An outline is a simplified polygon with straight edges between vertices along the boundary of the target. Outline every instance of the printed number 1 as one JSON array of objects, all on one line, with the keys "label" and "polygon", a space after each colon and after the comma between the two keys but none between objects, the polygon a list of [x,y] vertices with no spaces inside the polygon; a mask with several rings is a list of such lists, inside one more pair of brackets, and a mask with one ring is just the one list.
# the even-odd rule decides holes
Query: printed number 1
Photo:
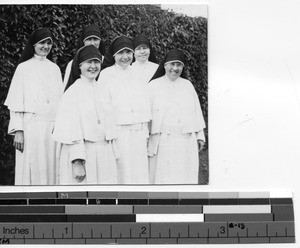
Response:
[{"label": "printed number 1", "polygon": [[66,234],[68,234],[68,227],[66,227],[65,230],[66,230]]}]

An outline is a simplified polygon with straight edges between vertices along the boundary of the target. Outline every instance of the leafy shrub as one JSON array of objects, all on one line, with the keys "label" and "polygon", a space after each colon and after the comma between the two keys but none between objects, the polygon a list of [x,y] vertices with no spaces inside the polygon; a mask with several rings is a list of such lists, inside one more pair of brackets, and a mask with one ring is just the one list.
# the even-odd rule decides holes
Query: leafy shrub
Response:
[{"label": "leafy shrub", "polygon": [[139,33],[143,33],[150,38],[159,62],[169,50],[177,48],[185,51],[188,58],[187,67],[189,76],[197,91],[206,122],[208,118],[207,93],[208,88],[207,79],[207,19],[201,17],[193,18],[163,10],[158,5],[0,5],[0,35],[1,39],[0,54],[0,62],[1,66],[0,75],[0,171],[0,184],[13,184],[14,162],[14,150],[12,146],[12,138],[6,134],[9,120],[9,111],[3,106],[17,62],[31,32],[38,27],[44,26],[50,28],[54,36],[53,61],[59,65],[63,75],[67,64],[73,57],[76,51],[76,42],[82,29],[91,23],[95,23],[99,25],[107,48],[112,39],[121,34],[133,37]]}]

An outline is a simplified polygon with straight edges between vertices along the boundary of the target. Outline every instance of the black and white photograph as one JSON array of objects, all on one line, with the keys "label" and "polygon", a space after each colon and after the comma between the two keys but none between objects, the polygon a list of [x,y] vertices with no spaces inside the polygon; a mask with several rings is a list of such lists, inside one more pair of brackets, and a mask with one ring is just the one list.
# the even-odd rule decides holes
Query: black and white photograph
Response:
[{"label": "black and white photograph", "polygon": [[186,185],[205,185],[209,184],[208,95],[207,37],[208,15],[207,5],[121,4],[78,4],[66,5],[51,4],[9,5],[0,5],[1,37],[1,126],[0,185]]},{"label": "black and white photograph", "polygon": [[106,246],[147,247],[151,244],[157,247],[170,247],[299,248],[300,198],[299,166],[300,162],[300,0],[186,0],[149,2],[141,1],[118,1],[110,2],[89,0],[85,2],[28,2],[0,0],[0,243],[39,247],[51,244],[55,246],[76,245]]}]

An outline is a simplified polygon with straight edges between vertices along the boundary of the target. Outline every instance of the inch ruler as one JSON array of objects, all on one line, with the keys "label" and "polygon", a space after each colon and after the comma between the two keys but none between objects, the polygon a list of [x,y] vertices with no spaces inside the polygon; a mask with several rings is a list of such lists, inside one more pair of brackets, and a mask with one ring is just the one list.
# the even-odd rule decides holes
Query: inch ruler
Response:
[{"label": "inch ruler", "polygon": [[291,194],[284,194],[280,195],[267,192],[247,192],[243,193],[235,192],[31,192],[21,193],[0,193],[0,244],[215,244],[280,243],[295,243],[295,232],[293,202]]}]

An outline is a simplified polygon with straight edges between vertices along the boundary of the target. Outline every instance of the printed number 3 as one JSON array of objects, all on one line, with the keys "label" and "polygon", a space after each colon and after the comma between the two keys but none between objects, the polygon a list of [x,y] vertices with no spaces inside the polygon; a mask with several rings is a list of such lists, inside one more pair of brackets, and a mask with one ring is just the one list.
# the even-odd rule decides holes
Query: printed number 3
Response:
[{"label": "printed number 3", "polygon": [[225,233],[225,228],[226,227],[222,226],[220,228],[220,233],[223,234]]}]

